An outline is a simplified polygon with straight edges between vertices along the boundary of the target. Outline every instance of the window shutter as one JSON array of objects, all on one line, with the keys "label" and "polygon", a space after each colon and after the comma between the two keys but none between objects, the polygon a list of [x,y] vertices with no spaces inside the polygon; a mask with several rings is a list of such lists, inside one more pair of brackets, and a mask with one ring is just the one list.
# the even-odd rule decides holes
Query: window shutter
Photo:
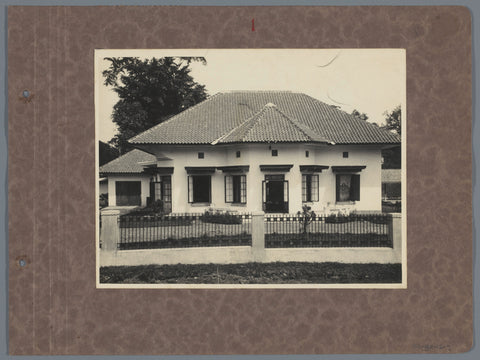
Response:
[{"label": "window shutter", "polygon": [[306,202],[307,200],[307,177],[306,175],[302,175],[302,202]]},{"label": "window shutter", "polygon": [[246,193],[246,175],[241,175],[241,190],[240,195],[241,193],[241,203],[245,203],[247,202]]},{"label": "window shutter", "polygon": [[360,199],[360,175],[356,174],[353,174],[351,180],[351,200],[355,201],[359,201]]},{"label": "window shutter", "polygon": [[188,176],[188,201],[189,203],[193,203],[193,180],[192,176]]},{"label": "window shutter", "polygon": [[336,177],[336,201],[339,202],[340,200],[340,175],[337,174]]},{"label": "window shutter", "polygon": [[225,201],[226,203],[230,203],[233,202],[233,187],[232,180],[233,180],[231,175],[226,175],[225,178]]},{"label": "window shutter", "polygon": [[265,210],[266,196],[266,182],[264,179],[262,182],[262,209]]},{"label": "window shutter", "polygon": [[314,201],[319,201],[319,176],[317,175],[312,175],[311,194],[311,200]]},{"label": "window shutter", "polygon": [[212,196],[211,185],[211,176],[208,176],[208,184],[209,182],[208,187],[209,203],[211,203]]},{"label": "window shutter", "polygon": [[150,201],[152,201],[152,202],[156,200],[155,197],[154,186],[154,182],[150,182]]},{"label": "window shutter", "polygon": [[288,202],[289,197],[288,190],[288,181],[285,181],[283,182],[284,186],[284,202]]}]

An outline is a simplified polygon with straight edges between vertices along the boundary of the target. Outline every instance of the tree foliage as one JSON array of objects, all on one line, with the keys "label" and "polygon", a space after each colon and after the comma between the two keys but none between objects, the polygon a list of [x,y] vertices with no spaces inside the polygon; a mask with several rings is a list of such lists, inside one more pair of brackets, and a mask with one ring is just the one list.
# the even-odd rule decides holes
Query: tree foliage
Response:
[{"label": "tree foliage", "polygon": [[101,141],[99,141],[99,165],[101,166],[111,161],[119,156],[119,154],[118,149],[115,148]]},{"label": "tree foliage", "polygon": [[395,132],[399,135],[401,135],[401,106],[399,105],[393,109],[391,112],[386,111],[384,114],[386,118],[385,117],[386,124],[382,128]]},{"label": "tree foliage", "polygon": [[[387,169],[401,169],[401,147],[397,146],[389,149],[382,150],[383,161],[382,168]],[[387,111],[384,113],[385,117],[386,125],[381,127],[383,128],[401,135],[401,106],[399,105],[390,112]]]},{"label": "tree foliage", "polygon": [[162,122],[184,110],[206,99],[207,95],[204,85],[196,83],[191,75],[190,62],[199,61],[206,65],[206,60],[201,57],[170,57],[146,59],[143,60],[135,57],[122,57],[118,58],[104,58],[110,62],[109,68],[103,71],[104,85],[112,87],[119,99],[113,108],[112,119],[119,131],[109,143],[118,148],[122,154],[131,149],[128,139]]},{"label": "tree foliage", "polygon": [[[383,169],[401,169],[401,146],[397,146],[392,148],[382,150],[383,163],[382,166]],[[401,136],[401,106],[399,105],[390,112],[386,111],[384,112],[386,124],[379,127],[396,133]],[[356,117],[363,120],[367,121],[369,117],[364,113],[360,113],[358,110],[354,109],[351,114]],[[371,124],[378,126],[379,125],[371,121]]]},{"label": "tree foliage", "polygon": [[356,117],[366,121],[369,118],[367,114],[365,113],[361,113],[356,109],[354,109],[351,114]]}]

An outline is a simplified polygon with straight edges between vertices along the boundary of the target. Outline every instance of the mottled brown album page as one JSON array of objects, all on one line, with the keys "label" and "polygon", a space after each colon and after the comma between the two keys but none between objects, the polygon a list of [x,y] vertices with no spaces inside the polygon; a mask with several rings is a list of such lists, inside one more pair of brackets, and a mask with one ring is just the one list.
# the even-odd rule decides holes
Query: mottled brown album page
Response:
[{"label": "mottled brown album page", "polygon": [[[468,351],[472,345],[472,159],[471,148],[472,98],[471,15],[464,7],[26,7],[14,6],[8,8],[9,210],[9,352],[16,355],[97,354],[125,355],[194,354],[315,354],[338,353],[455,353]],[[406,49],[406,238],[405,288],[214,288],[97,288],[96,198],[94,56],[97,49]]]}]

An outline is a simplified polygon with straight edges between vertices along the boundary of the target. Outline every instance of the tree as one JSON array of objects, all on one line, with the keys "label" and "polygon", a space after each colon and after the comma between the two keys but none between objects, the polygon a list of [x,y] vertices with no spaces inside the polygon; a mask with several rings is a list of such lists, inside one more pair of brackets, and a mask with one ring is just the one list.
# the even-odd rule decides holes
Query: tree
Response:
[{"label": "tree", "polygon": [[386,120],[386,125],[382,126],[382,128],[392,131],[398,134],[399,135],[401,135],[401,107],[399,104],[398,106],[394,108],[394,110],[389,113],[388,111],[384,112],[384,114],[386,117],[385,122]]},{"label": "tree", "polygon": [[111,86],[119,98],[113,109],[112,118],[119,131],[109,143],[116,147],[122,154],[131,149],[128,139],[162,122],[184,110],[206,99],[207,95],[204,85],[197,84],[190,74],[191,70],[189,66],[192,61],[199,61],[206,65],[206,60],[201,57],[170,57],[146,59],[142,60],[135,57],[122,57],[118,58],[104,58],[110,62],[109,68],[102,72],[105,86]]},{"label": "tree", "polygon": [[99,165],[101,166],[111,161],[119,156],[119,150],[101,141],[99,141]]},{"label": "tree", "polygon": [[[392,148],[382,150],[383,161],[382,168],[387,169],[401,169],[401,149],[400,145]],[[384,112],[386,124],[382,128],[396,133],[401,136],[401,106],[399,105],[390,112]]]},{"label": "tree", "polygon": [[351,114],[356,117],[366,121],[369,118],[367,114],[365,113],[360,113],[358,110],[354,109]]}]

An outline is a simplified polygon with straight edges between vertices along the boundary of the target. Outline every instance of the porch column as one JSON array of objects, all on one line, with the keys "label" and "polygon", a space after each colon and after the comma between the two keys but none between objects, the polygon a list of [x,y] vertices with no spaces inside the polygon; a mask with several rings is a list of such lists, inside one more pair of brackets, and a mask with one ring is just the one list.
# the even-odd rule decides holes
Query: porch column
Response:
[{"label": "porch column", "polygon": [[258,262],[263,262],[265,259],[265,235],[264,212],[253,212],[252,215],[251,225],[252,231],[252,249],[253,261]]},{"label": "porch column", "polygon": [[101,224],[100,239],[102,243],[102,251],[115,252],[120,241],[120,226],[119,222],[120,210],[105,210],[101,212]]}]

